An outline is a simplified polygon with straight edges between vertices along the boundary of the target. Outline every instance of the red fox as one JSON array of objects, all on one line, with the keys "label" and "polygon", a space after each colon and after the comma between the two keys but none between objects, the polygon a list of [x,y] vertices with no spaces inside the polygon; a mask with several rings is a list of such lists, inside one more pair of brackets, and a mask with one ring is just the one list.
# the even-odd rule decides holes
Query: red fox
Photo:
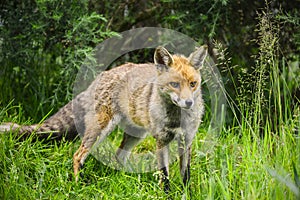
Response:
[{"label": "red fox", "polygon": [[41,133],[36,135],[42,138],[48,138],[50,132],[52,138],[60,139],[65,136],[73,138],[80,132],[82,136],[82,141],[80,146],[73,156],[73,163],[75,179],[78,180],[78,173],[93,146],[96,142],[100,142],[112,132],[117,125],[123,126],[124,134],[120,147],[115,154],[121,163],[126,163],[131,150],[150,132],[156,140],[156,150],[158,169],[162,172],[161,181],[165,191],[169,191],[169,166],[168,143],[174,139],[178,140],[178,151],[180,158],[180,170],[185,186],[190,178],[191,144],[200,124],[204,109],[204,105],[201,92],[201,80],[200,69],[207,55],[207,46],[201,46],[187,58],[181,55],[172,55],[162,46],[156,48],[154,55],[154,63],[140,64],[128,63],[101,73],[86,90],[81,93],[51,117],[40,124],[25,126],[8,123],[0,126],[1,132],[13,130],[24,136],[29,136],[32,132]]}]

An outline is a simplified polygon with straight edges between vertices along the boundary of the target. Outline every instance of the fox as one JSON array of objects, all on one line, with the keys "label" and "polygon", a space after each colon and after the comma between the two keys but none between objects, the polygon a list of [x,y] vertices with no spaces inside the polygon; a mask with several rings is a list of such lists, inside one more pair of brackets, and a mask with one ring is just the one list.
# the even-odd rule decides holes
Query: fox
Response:
[{"label": "fox", "polygon": [[50,139],[75,138],[78,134],[82,134],[80,146],[73,156],[73,163],[74,177],[77,182],[85,161],[94,146],[105,139],[117,126],[123,127],[123,138],[116,154],[117,159],[120,163],[125,164],[133,148],[137,145],[149,134],[155,138],[156,146],[157,168],[161,175],[160,179],[161,187],[167,194],[170,189],[169,172],[169,143],[174,140],[178,142],[179,163],[183,184],[187,185],[190,179],[191,149],[193,140],[201,122],[204,111],[204,102],[202,97],[201,80],[201,75],[200,71],[208,54],[207,45],[199,47],[187,57],[177,54],[170,54],[166,48],[159,46],[154,51],[154,63],[145,63],[139,64],[127,63],[103,72],[98,75],[88,88],[79,94],[57,112],[42,123],[24,126],[12,123],[5,123],[0,126],[0,132],[14,131],[24,138],[35,132],[40,139]]}]

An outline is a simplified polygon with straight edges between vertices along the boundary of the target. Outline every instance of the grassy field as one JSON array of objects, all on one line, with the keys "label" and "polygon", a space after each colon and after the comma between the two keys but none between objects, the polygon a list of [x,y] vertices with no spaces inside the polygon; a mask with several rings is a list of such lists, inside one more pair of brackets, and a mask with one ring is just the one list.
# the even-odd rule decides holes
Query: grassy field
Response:
[{"label": "grassy field", "polygon": [[[171,193],[167,196],[160,188],[157,181],[158,176],[154,173],[137,174],[114,170],[103,165],[91,156],[87,160],[82,177],[77,184],[74,180],[72,169],[72,156],[81,141],[54,143],[47,143],[33,140],[34,136],[24,141],[19,141],[13,133],[0,134],[0,199],[165,199],[169,197],[173,199],[181,199],[183,194],[189,199],[300,199],[300,194],[295,179],[299,180],[300,164],[300,141],[299,134],[294,131],[299,124],[299,117],[292,120],[278,128],[278,133],[272,133],[267,125],[263,130],[263,137],[259,137],[244,121],[238,126],[223,129],[221,136],[215,139],[215,145],[206,153],[204,148],[207,136],[205,127],[200,128],[193,145],[193,154],[191,172],[190,189],[183,189],[179,173],[178,162],[173,163],[171,167]],[[16,115],[13,119],[6,116],[6,110],[2,110],[1,118],[5,121],[15,120],[22,117]]]}]

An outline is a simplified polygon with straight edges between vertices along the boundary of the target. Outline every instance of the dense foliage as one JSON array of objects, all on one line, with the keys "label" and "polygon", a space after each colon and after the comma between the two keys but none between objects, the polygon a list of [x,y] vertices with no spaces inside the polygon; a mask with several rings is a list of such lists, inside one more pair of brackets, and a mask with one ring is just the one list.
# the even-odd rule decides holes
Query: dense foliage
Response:
[{"label": "dense foliage", "polygon": [[[284,78],[289,78],[288,84],[294,104],[299,98],[299,54],[300,48],[299,3],[295,1],[251,1],[243,0],[235,1],[221,0],[209,1],[205,0],[191,1],[166,0],[162,1],[98,1],[94,0],[68,1],[26,0],[28,1],[2,1],[0,7],[1,27],[1,70],[0,87],[2,91],[0,101],[4,106],[13,99],[15,105],[24,104],[25,114],[32,117],[36,120],[45,115],[51,107],[57,109],[71,98],[72,89],[74,78],[85,57],[90,55],[92,47],[114,34],[112,31],[119,32],[139,27],[156,26],[168,28],[182,32],[193,38],[201,44],[208,43],[212,49],[216,44],[222,44],[221,52],[225,49],[226,58],[220,62],[220,68],[229,93],[232,97],[243,96],[251,97],[252,80],[248,80],[255,72],[257,59],[260,49],[261,36],[272,31],[276,36],[276,48],[273,53],[279,58],[279,72],[285,71]],[[273,24],[271,30],[262,30],[259,26],[261,17],[264,13]],[[37,109],[29,105],[39,105]],[[241,91],[241,86],[243,91],[240,95],[237,90]],[[140,58],[137,62],[143,62]]]},{"label": "dense foliage", "polygon": [[29,0],[25,1],[2,1],[0,5],[1,33],[1,68],[0,72],[1,76],[0,82],[1,92],[0,103],[6,104],[13,99],[15,104],[24,104],[25,114],[35,118],[36,116],[40,118],[50,110],[49,106],[60,107],[70,100],[72,91],[73,82],[77,71],[80,67],[86,56],[90,54],[94,46],[113,34],[113,32],[106,30],[106,24],[107,20],[101,15],[88,9],[88,1],[56,1],[40,0],[38,1]]}]

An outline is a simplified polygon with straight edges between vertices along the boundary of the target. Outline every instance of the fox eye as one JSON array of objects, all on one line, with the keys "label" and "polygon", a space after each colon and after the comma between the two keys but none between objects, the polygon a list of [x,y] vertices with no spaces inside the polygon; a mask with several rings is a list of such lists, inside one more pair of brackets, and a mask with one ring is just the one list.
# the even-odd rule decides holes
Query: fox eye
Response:
[{"label": "fox eye", "polygon": [[179,88],[180,84],[177,82],[171,82],[169,83],[171,87],[175,88]]},{"label": "fox eye", "polygon": [[194,88],[197,84],[197,81],[192,81],[194,82],[190,82],[190,87]]}]

